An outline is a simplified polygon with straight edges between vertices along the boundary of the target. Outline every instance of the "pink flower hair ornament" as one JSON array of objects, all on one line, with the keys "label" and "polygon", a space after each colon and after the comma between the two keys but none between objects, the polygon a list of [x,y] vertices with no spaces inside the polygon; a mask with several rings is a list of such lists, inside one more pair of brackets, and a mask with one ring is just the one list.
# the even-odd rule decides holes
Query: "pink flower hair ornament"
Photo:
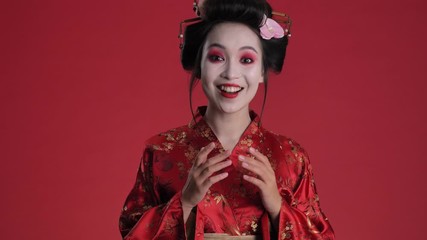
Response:
[{"label": "pink flower hair ornament", "polygon": [[[262,24],[259,28],[260,30],[260,36],[264,39],[269,40],[273,38],[283,38],[284,36],[291,37],[290,28],[291,30],[292,21],[288,15],[284,13],[272,11],[272,16],[276,19],[269,18],[264,13]],[[205,0],[194,0],[193,5],[193,9],[198,17],[194,18],[188,19],[181,21],[180,26],[180,31],[178,37],[180,40],[179,49],[183,49],[184,40],[184,36],[183,31],[184,25],[200,21],[202,21],[204,16],[205,12],[202,5]],[[286,28],[284,29],[279,23],[283,24]]]},{"label": "pink flower hair ornament", "polygon": [[[285,18],[286,20],[283,21],[279,20],[278,21],[283,23],[287,25],[285,31],[280,24],[275,20],[271,19],[273,18],[269,18],[264,14],[262,26],[261,24],[260,28],[260,34],[263,39],[269,40],[272,38],[281,38],[285,36],[285,35],[289,37],[291,36],[289,31],[291,23],[290,19],[286,14],[277,12],[272,12],[273,16]],[[203,18],[205,13],[203,6],[203,4],[204,0],[194,0],[193,3],[193,9],[196,14],[199,18]]]},{"label": "pink flower hair ornament", "polygon": [[268,18],[265,14],[262,26],[260,28],[260,34],[263,39],[269,40],[272,38],[281,38],[285,36],[285,31],[278,22],[277,22],[271,18]]}]

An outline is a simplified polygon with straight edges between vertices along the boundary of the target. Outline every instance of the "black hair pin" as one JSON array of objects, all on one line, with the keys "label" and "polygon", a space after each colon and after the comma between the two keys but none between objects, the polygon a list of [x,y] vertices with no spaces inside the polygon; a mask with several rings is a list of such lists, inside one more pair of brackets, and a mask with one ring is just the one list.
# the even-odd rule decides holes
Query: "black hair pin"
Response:
[{"label": "black hair pin", "polygon": [[181,49],[183,49],[184,42],[183,25],[186,24],[192,23],[195,22],[201,21],[201,18],[199,17],[195,18],[193,18],[184,20],[180,22],[180,26],[179,33],[178,37],[180,42],[179,47]]},{"label": "black hair pin", "polygon": [[280,23],[283,23],[286,27],[284,28],[285,34],[287,37],[291,37],[291,29],[292,21],[288,14],[284,14],[286,13],[277,12],[273,11],[272,14],[272,19]]}]

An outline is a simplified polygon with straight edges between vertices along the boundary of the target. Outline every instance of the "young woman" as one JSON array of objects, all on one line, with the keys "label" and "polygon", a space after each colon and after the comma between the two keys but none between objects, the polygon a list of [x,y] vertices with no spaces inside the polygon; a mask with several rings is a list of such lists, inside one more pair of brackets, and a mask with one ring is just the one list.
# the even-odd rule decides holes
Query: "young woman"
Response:
[{"label": "young woman", "polygon": [[182,62],[184,69],[192,71],[190,94],[198,79],[208,100],[208,106],[199,107],[190,124],[161,133],[147,140],[142,162],[137,175],[136,184],[127,198],[120,219],[120,229],[124,239],[307,239],[334,239],[334,233],[327,219],[320,209],[309,160],[305,151],[294,141],[287,137],[275,134],[263,128],[257,115],[248,106],[256,94],[260,83],[267,84],[268,72],[281,72],[289,33],[273,17],[270,5],[264,0],[208,0],[194,4],[201,20],[186,27],[182,51]]}]

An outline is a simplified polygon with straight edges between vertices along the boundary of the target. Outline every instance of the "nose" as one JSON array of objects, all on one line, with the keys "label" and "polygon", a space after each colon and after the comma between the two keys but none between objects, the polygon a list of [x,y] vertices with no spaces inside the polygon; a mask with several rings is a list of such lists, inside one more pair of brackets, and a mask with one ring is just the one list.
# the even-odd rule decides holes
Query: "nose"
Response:
[{"label": "nose", "polygon": [[220,76],[224,78],[230,80],[236,79],[240,77],[240,71],[238,63],[234,62],[236,61],[227,61],[224,66],[224,70]]}]

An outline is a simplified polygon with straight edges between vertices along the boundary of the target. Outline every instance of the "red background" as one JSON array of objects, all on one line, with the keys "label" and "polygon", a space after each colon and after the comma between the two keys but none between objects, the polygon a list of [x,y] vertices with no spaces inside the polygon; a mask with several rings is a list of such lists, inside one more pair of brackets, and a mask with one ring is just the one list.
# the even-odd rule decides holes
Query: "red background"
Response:
[{"label": "red background", "polygon": [[[179,20],[193,17],[191,0],[138,1],[26,0],[0,2],[0,32],[1,162],[0,239],[119,239],[118,218],[123,203],[133,183],[144,140],[155,133],[187,123],[191,117],[188,105],[187,88],[188,76],[180,67],[177,33]],[[291,137],[301,143],[309,152],[314,169],[322,206],[332,223],[338,239],[422,239],[425,227],[426,207],[427,114],[426,31],[426,0],[361,0],[353,1],[331,0],[271,1],[273,6],[290,14],[295,22],[283,74],[271,78],[268,100],[263,120],[266,127]],[[196,95],[195,105],[204,103],[199,91]],[[261,100],[259,96],[254,103],[254,109],[259,112]]]}]

